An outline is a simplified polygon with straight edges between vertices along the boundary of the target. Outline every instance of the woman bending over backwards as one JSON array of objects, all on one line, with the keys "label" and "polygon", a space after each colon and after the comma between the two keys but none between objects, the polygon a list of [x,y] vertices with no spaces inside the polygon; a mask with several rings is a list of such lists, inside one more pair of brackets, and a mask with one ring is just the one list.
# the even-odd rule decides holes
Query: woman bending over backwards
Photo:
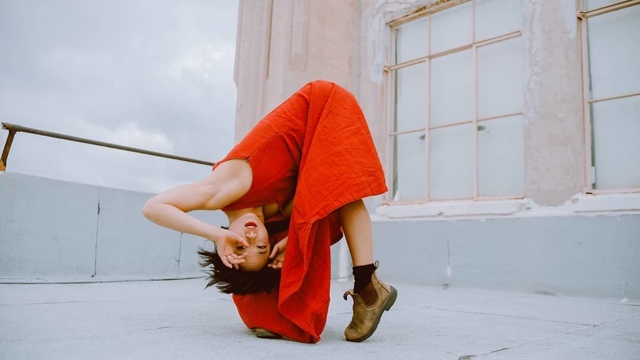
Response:
[{"label": "woman bending over backwards", "polygon": [[[345,330],[346,340],[359,342],[367,339],[376,330],[383,311],[391,309],[398,291],[377,278],[373,255],[371,220],[362,198],[387,192],[384,176],[366,121],[354,97],[338,85],[321,80],[306,85],[258,123],[229,154],[215,165],[212,172],[203,180],[171,189],[152,198],[145,204],[143,212],[148,219],[162,226],[208,239],[216,243],[214,252],[200,251],[204,266],[211,266],[209,286],[214,285],[223,292],[231,293],[241,318],[250,329],[258,330],[257,335],[288,338],[305,342],[318,342],[326,322],[329,300],[330,268],[330,245],[338,241],[344,233],[352,259],[355,284],[344,296],[351,295],[354,301],[352,321]],[[196,219],[186,213],[195,210],[222,210],[228,218],[229,228],[218,227]]]}]

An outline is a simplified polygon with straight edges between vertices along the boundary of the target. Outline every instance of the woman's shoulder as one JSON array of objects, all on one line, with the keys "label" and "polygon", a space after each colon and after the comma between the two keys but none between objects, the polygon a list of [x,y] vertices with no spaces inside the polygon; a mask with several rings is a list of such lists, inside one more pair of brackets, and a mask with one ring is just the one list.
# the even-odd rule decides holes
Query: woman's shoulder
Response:
[{"label": "woman's shoulder", "polygon": [[253,176],[251,167],[249,163],[246,159],[228,159],[218,164],[217,163],[212,173],[208,176],[206,181],[216,184],[219,188],[228,187],[237,187],[238,185],[245,186],[248,188],[251,184]]},{"label": "woman's shoulder", "polygon": [[233,203],[247,193],[251,186],[253,177],[252,171],[248,162],[243,159],[230,159],[218,164],[213,170],[203,181],[205,185],[215,189],[216,200],[217,205],[223,207]]}]

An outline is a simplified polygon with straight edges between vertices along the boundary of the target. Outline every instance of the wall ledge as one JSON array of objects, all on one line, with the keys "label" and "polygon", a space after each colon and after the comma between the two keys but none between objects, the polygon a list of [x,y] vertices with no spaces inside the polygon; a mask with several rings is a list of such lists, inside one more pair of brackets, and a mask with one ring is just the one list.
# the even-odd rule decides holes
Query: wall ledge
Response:
[{"label": "wall ledge", "polygon": [[526,200],[483,201],[479,202],[467,201],[432,202],[420,204],[397,205],[393,204],[381,205],[376,208],[376,214],[380,216],[394,219],[405,218],[437,217],[444,218],[466,216],[499,216],[512,215],[520,212],[531,206],[530,201]]},{"label": "wall ledge", "polygon": [[640,211],[640,193],[626,193],[624,194],[612,194],[602,195],[578,194],[572,197],[570,201],[574,211],[579,213],[586,212],[594,212],[611,211],[615,212],[624,211]]},{"label": "wall ledge", "polygon": [[511,217],[567,216],[576,215],[607,215],[640,214],[640,193],[635,193],[596,195],[580,193],[573,196],[561,206],[547,206],[539,205],[530,199],[523,199],[492,201],[460,201],[432,202],[420,204],[382,204],[377,206],[373,215],[373,220],[406,219],[445,219]]}]

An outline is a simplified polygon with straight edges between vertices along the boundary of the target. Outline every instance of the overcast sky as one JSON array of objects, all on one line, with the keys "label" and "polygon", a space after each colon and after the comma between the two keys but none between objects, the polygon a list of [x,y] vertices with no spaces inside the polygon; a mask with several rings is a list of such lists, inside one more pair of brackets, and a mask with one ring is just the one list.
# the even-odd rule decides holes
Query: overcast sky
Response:
[{"label": "overcast sky", "polygon": [[[236,92],[233,77],[238,0],[212,1],[208,0],[0,0],[0,121],[108,142],[212,161],[222,158],[233,144]],[[41,137],[22,133],[17,133],[7,164],[7,171],[111,187],[157,192],[177,184],[198,180],[211,171],[209,167]],[[3,147],[8,132],[3,129],[0,142]]]}]

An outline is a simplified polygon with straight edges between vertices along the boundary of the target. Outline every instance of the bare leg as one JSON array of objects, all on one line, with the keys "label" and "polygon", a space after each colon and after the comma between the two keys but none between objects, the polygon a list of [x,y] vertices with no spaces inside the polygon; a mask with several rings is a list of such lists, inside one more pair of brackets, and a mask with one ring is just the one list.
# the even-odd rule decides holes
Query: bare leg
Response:
[{"label": "bare leg", "polygon": [[[372,228],[370,216],[362,200],[358,200],[345,205],[339,209],[339,214],[352,260],[355,280],[354,289],[363,299],[367,304],[371,304],[377,300],[377,294],[371,283],[370,277],[375,268],[373,264]],[[358,270],[355,267],[363,267],[368,264],[368,269]]]},{"label": "bare leg", "polygon": [[353,270],[355,283],[353,289],[344,294],[345,301],[350,293],[354,300],[352,321],[345,330],[345,336],[348,341],[360,342],[365,340],[375,332],[383,312],[390,309],[394,303],[397,295],[397,291],[379,279],[375,273],[377,266],[373,264],[372,226],[368,212],[362,200],[358,200],[345,205],[339,209],[339,214],[354,266]]},{"label": "bare leg", "polygon": [[338,210],[344,232],[354,266],[368,265],[373,263],[372,226],[369,214],[362,200],[358,200],[345,205]]}]

